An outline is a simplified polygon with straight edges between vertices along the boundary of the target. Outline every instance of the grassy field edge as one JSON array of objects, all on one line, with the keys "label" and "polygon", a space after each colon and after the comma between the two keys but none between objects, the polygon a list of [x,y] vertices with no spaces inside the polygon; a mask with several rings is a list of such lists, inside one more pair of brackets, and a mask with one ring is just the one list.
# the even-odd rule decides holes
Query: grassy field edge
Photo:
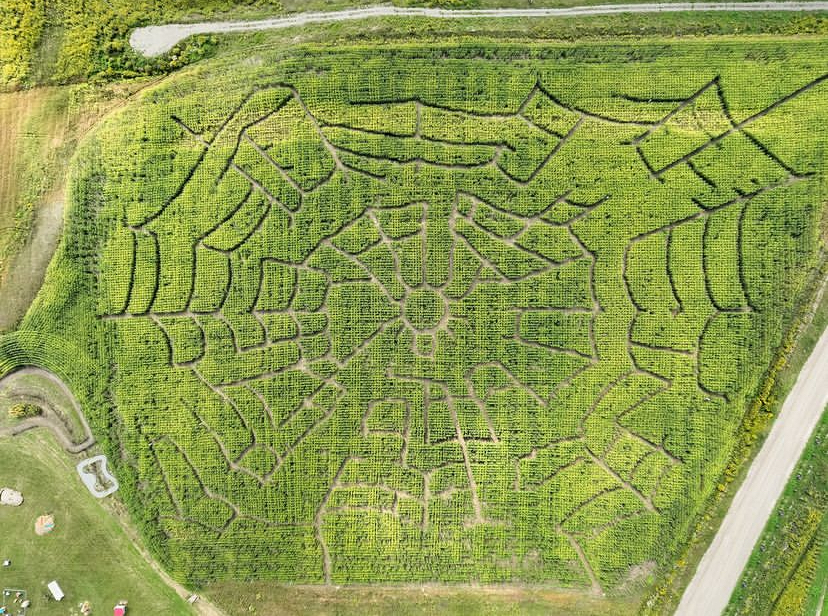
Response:
[{"label": "grassy field edge", "polygon": [[719,490],[712,495],[701,513],[688,543],[672,569],[664,573],[650,597],[642,604],[640,613],[644,615],[669,614],[675,610],[683,592],[720,525],[753,460],[760,449],[787,394],[791,390],[802,367],[828,324],[828,293],[823,293],[828,272],[828,256],[824,252],[812,271],[809,285],[810,291],[802,302],[799,313],[789,326],[785,340],[765,377],[759,394],[745,413],[737,447],[719,481]]},{"label": "grassy field edge", "polygon": [[820,558],[825,561],[825,541],[828,536],[828,517],[824,511],[828,496],[825,479],[828,468],[828,408],[826,408],[788,483],[760,537],[730,601],[726,614],[731,615],[781,616],[805,614],[809,592],[817,598],[823,589],[824,582],[818,574],[817,563]]},{"label": "grassy field edge", "polygon": [[[772,404],[767,404],[765,408],[763,410],[764,412],[768,412],[766,409],[771,408]],[[793,364],[796,360],[795,359],[791,359],[790,363],[788,363],[789,366]],[[784,377],[780,374],[779,378],[780,380]],[[767,424],[765,424],[765,429],[767,428]],[[746,467],[743,463],[743,467],[746,468]],[[794,352],[794,356],[796,354],[795,350]]]}]

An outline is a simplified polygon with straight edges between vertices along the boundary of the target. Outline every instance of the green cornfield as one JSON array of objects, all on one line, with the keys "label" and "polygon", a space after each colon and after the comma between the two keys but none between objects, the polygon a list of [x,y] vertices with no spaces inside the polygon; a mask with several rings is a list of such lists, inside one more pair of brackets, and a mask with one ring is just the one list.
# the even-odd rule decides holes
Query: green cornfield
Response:
[{"label": "green cornfield", "polygon": [[518,45],[491,42],[267,50],[195,66],[147,91],[89,135],[74,159],[65,235],[41,293],[18,331],[0,340],[0,374],[29,363],[52,369],[75,390],[118,473],[122,497],[155,555],[176,578],[194,584],[229,578],[324,583],[451,581],[552,583],[605,591],[620,586],[638,569],[664,565],[680,550],[728,461],[742,418],[797,308],[820,245],[819,226],[826,197],[825,144],[828,131],[828,41],[816,38],[801,42],[717,40],[628,44]]}]

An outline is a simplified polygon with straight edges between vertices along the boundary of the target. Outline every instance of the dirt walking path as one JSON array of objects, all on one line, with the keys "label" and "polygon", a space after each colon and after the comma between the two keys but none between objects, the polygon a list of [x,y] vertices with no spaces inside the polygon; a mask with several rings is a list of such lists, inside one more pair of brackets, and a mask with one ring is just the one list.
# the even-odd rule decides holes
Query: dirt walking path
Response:
[{"label": "dirt walking path", "polygon": [[170,50],[183,39],[196,34],[219,34],[270,29],[280,29],[318,23],[326,23],[384,17],[418,17],[444,19],[562,17],[605,15],[624,13],[678,12],[691,11],[828,11],[828,2],[818,1],[811,2],[803,1],[785,2],[759,1],[755,2],[716,3],[692,3],[688,2],[583,6],[564,8],[457,10],[387,6],[381,6],[326,12],[309,12],[256,21],[225,22],[207,22],[184,24],[171,24],[138,28],[131,35],[130,44],[136,51],[150,57],[160,55]]},{"label": "dirt walking path", "polygon": [[64,207],[62,190],[58,190],[45,199],[42,206],[37,207],[33,229],[29,239],[15,256],[11,258],[5,277],[0,284],[0,331],[11,329],[22,317],[34,299],[42,284],[49,263],[62,233]]},{"label": "dirt walking path", "polygon": [[[0,378],[0,392],[13,401],[31,402],[40,405],[47,412],[46,416],[31,418],[8,428],[0,428],[0,437],[13,436],[34,428],[43,427],[51,429],[60,445],[70,454],[79,454],[95,444],[95,440],[79,403],[69,387],[57,376],[47,370],[35,367],[25,367]],[[16,383],[21,379],[32,376],[47,380],[54,385],[71,405],[83,429],[86,438],[78,444],[73,438],[68,428],[60,417],[56,402],[49,400],[46,392],[34,396],[30,387]],[[191,595],[190,591],[170,577],[160,566],[144,547],[140,538],[132,526],[131,522],[122,505],[105,502],[103,504],[119,522],[126,535],[153,570],[180,596],[185,599]],[[201,598],[192,606],[199,616],[225,616],[224,612],[208,600]]]}]

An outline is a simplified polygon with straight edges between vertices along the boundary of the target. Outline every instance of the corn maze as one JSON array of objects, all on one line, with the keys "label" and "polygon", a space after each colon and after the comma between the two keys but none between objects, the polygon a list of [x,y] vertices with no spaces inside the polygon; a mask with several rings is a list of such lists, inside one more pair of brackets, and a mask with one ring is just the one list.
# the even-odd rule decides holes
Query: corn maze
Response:
[{"label": "corn maze", "polygon": [[[753,395],[793,308],[817,246],[824,185],[818,127],[824,126],[826,63],[818,50],[806,68],[775,67],[775,87],[754,91],[737,73],[760,74],[762,63],[731,65],[729,59],[674,71],[668,58],[647,69],[513,57],[515,49],[493,46],[476,49],[306,50],[294,56],[213,68],[171,80],[98,130],[75,164],[70,232],[49,280],[59,289],[76,271],[78,308],[59,308],[68,316],[84,311],[86,335],[63,325],[65,339],[92,338],[88,352],[102,368],[93,423],[112,451],[123,493],[155,552],[175,576],[196,583],[227,577],[330,583],[385,581],[548,581],[600,591],[615,587],[641,562],[663,562],[684,536],[726,462],[746,402]],[[28,327],[45,327],[35,308]]]}]

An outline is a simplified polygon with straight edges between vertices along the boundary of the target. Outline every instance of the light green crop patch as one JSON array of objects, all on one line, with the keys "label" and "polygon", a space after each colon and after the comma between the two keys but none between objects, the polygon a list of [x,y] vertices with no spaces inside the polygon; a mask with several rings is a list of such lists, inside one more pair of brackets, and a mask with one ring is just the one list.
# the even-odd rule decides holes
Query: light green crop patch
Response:
[{"label": "light green crop patch", "polygon": [[115,458],[125,497],[161,561],[182,580],[265,577],[304,582],[424,581],[530,581],[612,588],[644,561],[666,562],[679,546],[726,461],[746,402],[752,396],[793,308],[816,249],[825,182],[822,172],[828,62],[825,45],[725,44],[641,45],[622,66],[607,47],[450,47],[298,52],[287,58],[208,66],[169,81],[97,131],[76,163],[73,214],[51,281],[75,281],[77,303],[57,306],[44,295],[24,327],[54,331],[44,314],[62,315],[62,337],[86,348],[98,368],[93,423]]}]

